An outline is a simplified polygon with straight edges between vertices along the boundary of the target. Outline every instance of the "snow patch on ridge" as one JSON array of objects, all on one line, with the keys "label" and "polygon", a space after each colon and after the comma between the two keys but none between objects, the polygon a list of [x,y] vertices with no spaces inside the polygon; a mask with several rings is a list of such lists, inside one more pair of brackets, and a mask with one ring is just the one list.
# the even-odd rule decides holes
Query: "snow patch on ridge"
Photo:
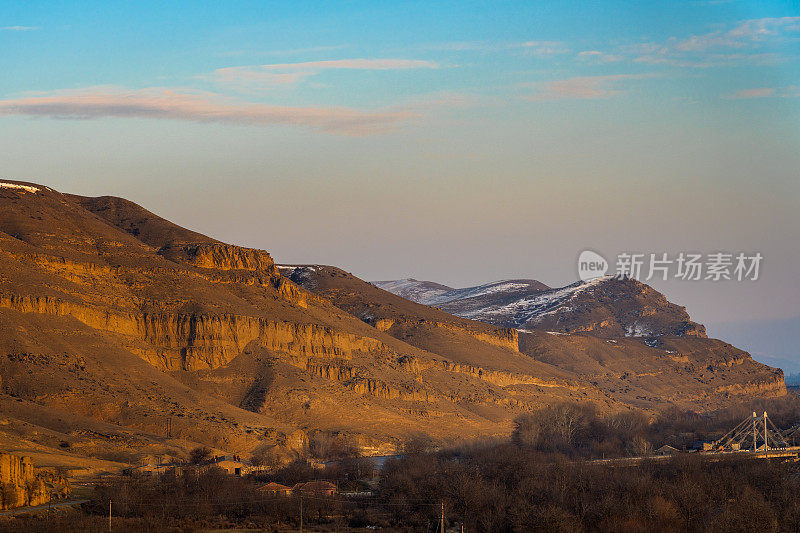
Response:
[{"label": "snow patch on ridge", "polygon": [[583,292],[593,288],[604,282],[614,278],[613,274],[593,279],[589,281],[580,281],[568,286],[558,289],[543,291],[539,294],[522,298],[507,304],[479,309],[465,313],[464,317],[481,320],[500,315],[512,315],[514,325],[519,326],[533,319],[539,319],[547,315],[569,309],[561,307]]},{"label": "snow patch on ridge", "polygon": [[21,190],[25,192],[35,193],[40,191],[41,189],[35,187],[17,184],[6,182],[0,182],[0,188],[5,188]]},{"label": "snow patch on ridge", "polygon": [[634,322],[633,324],[626,326],[625,337],[644,337],[653,335],[652,330],[646,324],[642,324],[638,322]]},{"label": "snow patch on ridge", "polygon": [[313,266],[308,266],[286,265],[279,265],[275,265],[280,271],[290,271],[290,273],[298,270],[305,271],[316,272],[317,267]]},{"label": "snow patch on ridge", "polygon": [[479,286],[460,289],[456,289],[444,292],[436,296],[432,297],[429,301],[421,302],[430,305],[436,305],[450,302],[456,300],[461,300],[469,298],[474,298],[494,294],[529,289],[532,284],[511,280],[504,280]]},{"label": "snow patch on ridge", "polygon": [[411,278],[389,281],[381,281],[371,282],[377,287],[410,300],[426,305],[435,305],[433,301],[442,294],[451,292],[453,290],[435,283],[421,281]]}]

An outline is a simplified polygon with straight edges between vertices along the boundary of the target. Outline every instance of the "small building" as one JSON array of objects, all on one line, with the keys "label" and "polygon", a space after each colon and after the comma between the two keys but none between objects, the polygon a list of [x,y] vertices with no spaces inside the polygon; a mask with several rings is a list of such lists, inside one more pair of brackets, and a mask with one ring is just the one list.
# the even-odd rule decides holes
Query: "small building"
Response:
[{"label": "small building", "polygon": [[669,445],[665,445],[655,450],[655,454],[659,456],[668,456],[678,454],[679,450]]},{"label": "small building", "polygon": [[275,482],[271,482],[258,488],[257,490],[262,493],[266,495],[273,496],[288,496],[292,493],[292,488]]},{"label": "small building", "polygon": [[217,467],[223,469],[229,474],[239,476],[241,476],[249,471],[250,467],[241,461],[238,456],[216,456],[204,464],[203,467]]},{"label": "small building", "polygon": [[337,488],[334,484],[327,481],[319,480],[303,483],[298,483],[291,489],[302,494],[307,494],[319,496],[331,496],[337,493]]}]

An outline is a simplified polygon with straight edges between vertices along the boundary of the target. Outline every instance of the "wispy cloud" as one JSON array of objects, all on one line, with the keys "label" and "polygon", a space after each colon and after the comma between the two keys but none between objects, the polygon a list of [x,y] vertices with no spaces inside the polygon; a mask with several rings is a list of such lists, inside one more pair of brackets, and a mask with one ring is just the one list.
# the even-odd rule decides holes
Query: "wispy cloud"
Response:
[{"label": "wispy cloud", "polygon": [[522,49],[529,54],[539,56],[549,56],[569,53],[570,49],[565,46],[563,42],[557,41],[527,41],[508,45],[508,48],[515,48]]},{"label": "wispy cloud", "polygon": [[578,59],[602,63],[608,63],[620,61],[624,58],[619,55],[607,53],[597,50],[580,51],[577,55]]},{"label": "wispy cloud", "polygon": [[167,89],[151,89],[128,91],[105,88],[96,88],[54,94],[47,96],[33,96],[0,101],[0,115],[21,115],[71,119],[116,118],[136,118],[167,119],[200,122],[217,122],[256,125],[284,124],[306,126],[330,133],[360,136],[383,132],[417,116],[414,112],[401,110],[383,111],[364,111],[343,107],[293,107],[231,101],[211,93],[197,93],[183,92]]},{"label": "wispy cloud", "polygon": [[771,53],[708,53],[691,56],[668,53],[647,54],[634,58],[633,61],[637,63],[674,66],[701,69],[730,66],[759,65],[774,65],[779,64],[784,60],[779,54]]},{"label": "wispy cloud", "polygon": [[742,99],[761,98],[775,96],[776,88],[755,88],[751,89],[741,90],[727,96],[730,98],[737,99]]},{"label": "wispy cloud", "polygon": [[250,49],[230,50],[216,53],[215,56],[220,57],[233,57],[249,55],[252,56],[287,56],[305,54],[313,54],[345,49],[350,46],[345,44],[331,45],[275,50],[267,50],[269,51]]},{"label": "wispy cloud", "polygon": [[625,81],[638,80],[655,76],[651,74],[618,74],[612,75],[577,77],[561,80],[557,80],[531,84],[526,84],[527,87],[532,87],[537,90],[534,94],[523,96],[526,100],[541,101],[563,99],[607,99],[627,92],[622,86]]},{"label": "wispy cloud", "polygon": [[675,42],[674,49],[681,51],[701,51],[716,48],[742,48],[790,33],[800,32],[800,17],[783,17],[781,18],[767,18],[747,20],[727,31],[718,31],[694,36]]},{"label": "wispy cloud", "polygon": [[800,97],[800,87],[793,86],[779,88],[765,87],[740,90],[724,96],[727,98],[732,99],[754,99],[775,97],[786,98]]},{"label": "wispy cloud", "polygon": [[271,64],[263,65],[256,67],[265,70],[286,70],[297,71],[337,69],[380,70],[412,69],[423,68],[439,68],[438,64],[434,62],[423,60],[401,59],[365,59],[359,58],[355,59],[329,60],[291,63]]},{"label": "wispy cloud", "polygon": [[32,31],[40,30],[42,28],[38,26],[22,26],[16,25],[18,26],[8,26],[0,27],[0,30],[7,31],[15,31],[19,32]]},{"label": "wispy cloud", "polygon": [[297,83],[326,70],[398,70],[421,69],[436,69],[441,67],[438,63],[424,60],[404,59],[369,59],[358,58],[350,59],[268,64],[255,66],[242,66],[221,68],[214,71],[212,78],[215,82],[241,88],[259,88]]},{"label": "wispy cloud", "polygon": [[476,41],[462,41],[428,44],[419,47],[426,50],[448,51],[455,52],[474,52],[493,53],[512,50],[520,50],[527,54],[539,56],[548,56],[569,53],[570,49],[561,41],[529,40],[530,41],[510,42]]},{"label": "wispy cloud", "polygon": [[740,64],[763,64],[780,62],[781,57],[774,52],[760,52],[763,45],[768,42],[775,44],[794,38],[792,34],[800,32],[800,17],[784,17],[755,19],[744,21],[727,30],[722,30],[681,38],[673,37],[661,43],[642,43],[622,48],[621,52],[636,62],[643,63],[702,68]]}]

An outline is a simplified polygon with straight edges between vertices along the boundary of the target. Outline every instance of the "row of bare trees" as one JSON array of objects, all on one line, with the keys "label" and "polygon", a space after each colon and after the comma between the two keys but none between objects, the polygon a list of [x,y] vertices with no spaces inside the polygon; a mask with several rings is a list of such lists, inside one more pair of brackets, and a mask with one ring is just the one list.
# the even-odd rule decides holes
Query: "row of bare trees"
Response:
[{"label": "row of bare trees", "polygon": [[387,508],[393,511],[393,524],[423,529],[436,520],[439,512],[436,502],[444,501],[448,524],[456,527],[463,524],[467,531],[503,532],[522,531],[668,531],[724,532],[733,531],[800,531],[800,467],[796,462],[739,458],[712,461],[697,454],[679,455],[667,461],[646,460],[637,466],[611,466],[567,458],[506,442],[502,444],[406,457],[387,464],[381,479],[380,495]]},{"label": "row of bare trees", "polygon": [[512,436],[512,441],[519,446],[531,448],[543,452],[558,452],[572,456],[602,456],[647,455],[652,451],[652,445],[648,436],[650,425],[648,416],[641,411],[629,411],[609,416],[600,416],[592,404],[562,403],[519,416],[515,420],[515,426]]}]

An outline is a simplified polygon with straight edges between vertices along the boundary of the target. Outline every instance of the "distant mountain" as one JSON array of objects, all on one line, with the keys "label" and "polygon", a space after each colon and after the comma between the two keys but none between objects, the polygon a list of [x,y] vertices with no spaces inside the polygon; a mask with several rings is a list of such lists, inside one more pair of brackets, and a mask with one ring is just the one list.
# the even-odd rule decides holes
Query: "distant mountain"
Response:
[{"label": "distant mountain", "polygon": [[[416,303],[381,289],[377,285],[418,294],[441,284],[408,280],[370,284],[334,267],[319,265],[279,265],[282,274],[310,291],[331,301],[338,307],[408,344],[461,359],[488,378],[490,369],[526,368],[525,373],[534,372],[530,360],[548,364],[534,371],[539,375],[561,376],[579,383],[586,393],[593,395],[598,388],[609,400],[651,410],[673,405],[702,410],[729,404],[737,396],[785,395],[782,372],[753,361],[749,354],[722,341],[705,338],[704,327],[691,321],[684,308],[671,303],[653,288],[633,280],[608,277],[551,290],[536,280],[510,280],[419,296],[427,302],[437,302],[436,308]],[[528,357],[521,361],[518,355],[489,350],[485,343],[477,347],[466,340],[478,337],[497,345],[507,344],[507,339],[516,339],[518,353]],[[479,329],[477,321],[464,318],[477,318],[496,329]],[[452,315],[463,313],[461,323]]]},{"label": "distant mountain", "polygon": [[791,373],[786,376],[785,381],[787,386],[791,386],[796,387],[800,386],[800,373]]},{"label": "distant mountain", "polygon": [[671,303],[660,293],[650,287],[635,280],[607,276],[586,282],[580,281],[562,288],[552,289],[535,280],[505,280],[477,286],[428,294],[413,290],[407,279],[402,282],[375,282],[377,286],[393,292],[411,295],[417,302],[435,306],[455,315],[504,327],[516,328],[521,331],[540,330],[566,333],[591,332],[596,335],[612,337],[653,337],[663,335],[693,335],[705,337],[704,326],[692,322],[684,308]]},{"label": "distant mountain", "polygon": [[426,281],[419,281],[412,278],[402,280],[373,282],[374,285],[407,299],[423,304],[430,305],[434,298],[444,293],[454,290],[450,287],[437,283]]}]

